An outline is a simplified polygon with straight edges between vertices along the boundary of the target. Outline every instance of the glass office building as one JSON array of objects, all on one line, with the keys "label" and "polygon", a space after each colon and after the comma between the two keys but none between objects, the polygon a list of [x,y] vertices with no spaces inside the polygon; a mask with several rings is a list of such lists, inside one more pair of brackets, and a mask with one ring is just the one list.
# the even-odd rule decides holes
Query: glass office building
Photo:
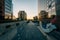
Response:
[{"label": "glass office building", "polygon": [[12,19],[13,13],[13,7],[12,0],[0,0],[0,8],[1,8],[0,12],[1,10],[0,15],[2,20],[5,19]]},{"label": "glass office building", "polygon": [[59,30],[60,30],[60,0],[47,0],[47,8],[49,9],[47,9],[50,16],[52,15],[56,15],[56,19],[57,19],[56,23]]},{"label": "glass office building", "polygon": [[5,19],[9,19],[7,18],[11,19],[13,11],[12,9],[14,8],[12,8],[13,4],[12,6],[12,0],[5,0]]},{"label": "glass office building", "polygon": [[60,17],[60,0],[47,0],[47,8],[49,9],[47,9],[49,13],[50,17],[52,15],[59,15]]},{"label": "glass office building", "polygon": [[49,15],[49,16],[54,15],[56,15],[56,4],[55,0],[47,0],[47,4],[48,10],[47,8]]},{"label": "glass office building", "polygon": [[42,10],[47,11],[47,0],[38,0],[38,19],[41,20],[41,16],[40,18],[41,14],[40,16],[41,13],[40,13]]}]

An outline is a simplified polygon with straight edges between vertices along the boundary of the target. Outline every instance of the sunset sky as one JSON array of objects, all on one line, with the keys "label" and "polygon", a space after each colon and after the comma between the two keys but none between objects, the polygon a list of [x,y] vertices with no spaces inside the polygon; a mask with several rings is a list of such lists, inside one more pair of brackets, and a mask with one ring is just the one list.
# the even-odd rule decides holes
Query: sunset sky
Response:
[{"label": "sunset sky", "polygon": [[38,13],[42,10],[47,10],[47,4],[46,6],[47,0],[12,0],[13,2],[13,12],[16,17],[18,17],[18,12],[21,11],[21,10],[26,12],[27,13],[27,17],[28,19],[32,19],[33,17],[38,15]]},{"label": "sunset sky", "polygon": [[27,17],[28,19],[32,19],[34,15],[35,16],[38,15],[38,2],[37,4],[38,0],[13,0],[13,12],[16,17],[18,17],[18,12],[22,10],[23,10],[27,13]]}]

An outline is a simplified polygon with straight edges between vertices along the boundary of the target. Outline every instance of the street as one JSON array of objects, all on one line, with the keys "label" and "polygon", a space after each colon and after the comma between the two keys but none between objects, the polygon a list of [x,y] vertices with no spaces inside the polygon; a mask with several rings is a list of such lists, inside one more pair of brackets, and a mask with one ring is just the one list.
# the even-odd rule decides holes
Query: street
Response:
[{"label": "street", "polygon": [[23,23],[17,27],[17,33],[13,39],[11,40],[48,40],[46,38],[40,31],[35,24],[31,21],[29,23],[25,23],[27,22]]},{"label": "street", "polygon": [[60,0],[0,0],[0,40],[60,40]]},{"label": "street", "polygon": [[[57,31],[55,30],[54,32],[53,30],[51,32],[47,33],[44,32],[46,30],[43,30],[42,24],[40,23],[39,24],[36,22],[29,21],[28,23],[27,21],[20,21],[20,22],[17,22],[15,23],[14,22],[9,24],[11,24],[11,27],[9,28],[9,30],[6,29],[5,32],[2,33],[2,35],[0,36],[0,40],[60,40],[59,36],[60,37],[60,32]],[[5,25],[4,24],[0,24],[3,25],[3,26],[0,27],[5,27]],[[6,24],[7,25],[7,24]],[[4,31],[4,30],[3,31]]]}]

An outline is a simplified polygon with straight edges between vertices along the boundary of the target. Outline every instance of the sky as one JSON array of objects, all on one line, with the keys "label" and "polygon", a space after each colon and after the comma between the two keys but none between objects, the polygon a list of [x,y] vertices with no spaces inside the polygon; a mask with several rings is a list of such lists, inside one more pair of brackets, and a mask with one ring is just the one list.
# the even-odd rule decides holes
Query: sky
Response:
[{"label": "sky", "polygon": [[21,11],[25,11],[27,14],[27,18],[29,19],[33,19],[34,16],[38,15],[38,5],[37,0],[13,0],[13,12],[16,17],[18,17],[18,12]]}]

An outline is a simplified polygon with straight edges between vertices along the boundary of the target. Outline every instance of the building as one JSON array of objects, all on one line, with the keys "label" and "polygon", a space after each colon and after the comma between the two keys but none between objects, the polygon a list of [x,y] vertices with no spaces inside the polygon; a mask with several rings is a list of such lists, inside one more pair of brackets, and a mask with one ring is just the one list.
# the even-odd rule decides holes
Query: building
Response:
[{"label": "building", "polygon": [[18,19],[21,20],[27,20],[27,15],[25,11],[19,11],[18,15]]},{"label": "building", "polygon": [[47,2],[47,6],[48,10],[47,8],[49,14],[48,14],[51,18],[51,15],[56,15],[56,6],[55,2],[56,4],[55,0],[48,0]]},{"label": "building", "polygon": [[12,19],[13,15],[13,7],[12,0],[0,0],[0,20],[11,19]]},{"label": "building", "polygon": [[60,0],[47,0],[47,8],[49,9],[47,9],[49,13],[50,17],[52,15],[60,16]]},{"label": "building", "polygon": [[60,0],[47,0],[47,8],[49,9],[47,9],[49,13],[49,15],[58,15],[59,17],[60,13],[59,10],[60,12]]},{"label": "building", "polygon": [[57,21],[57,27],[60,29],[59,25],[60,27],[60,0],[47,0],[47,6],[48,10],[47,8],[49,15],[49,16],[54,15],[56,15]]},{"label": "building", "polygon": [[39,20],[42,20],[42,17],[44,19],[48,18],[48,12],[44,11],[46,10],[41,10],[41,12],[39,14]]},{"label": "building", "polygon": [[47,12],[47,0],[38,0],[38,19],[41,20],[41,16],[40,13],[41,11],[45,11],[46,10]]},{"label": "building", "polygon": [[46,3],[47,5],[47,0],[38,0],[38,12],[39,14],[41,10],[47,10],[47,6]]},{"label": "building", "polygon": [[34,21],[38,21],[38,16],[34,16],[33,19]]}]

